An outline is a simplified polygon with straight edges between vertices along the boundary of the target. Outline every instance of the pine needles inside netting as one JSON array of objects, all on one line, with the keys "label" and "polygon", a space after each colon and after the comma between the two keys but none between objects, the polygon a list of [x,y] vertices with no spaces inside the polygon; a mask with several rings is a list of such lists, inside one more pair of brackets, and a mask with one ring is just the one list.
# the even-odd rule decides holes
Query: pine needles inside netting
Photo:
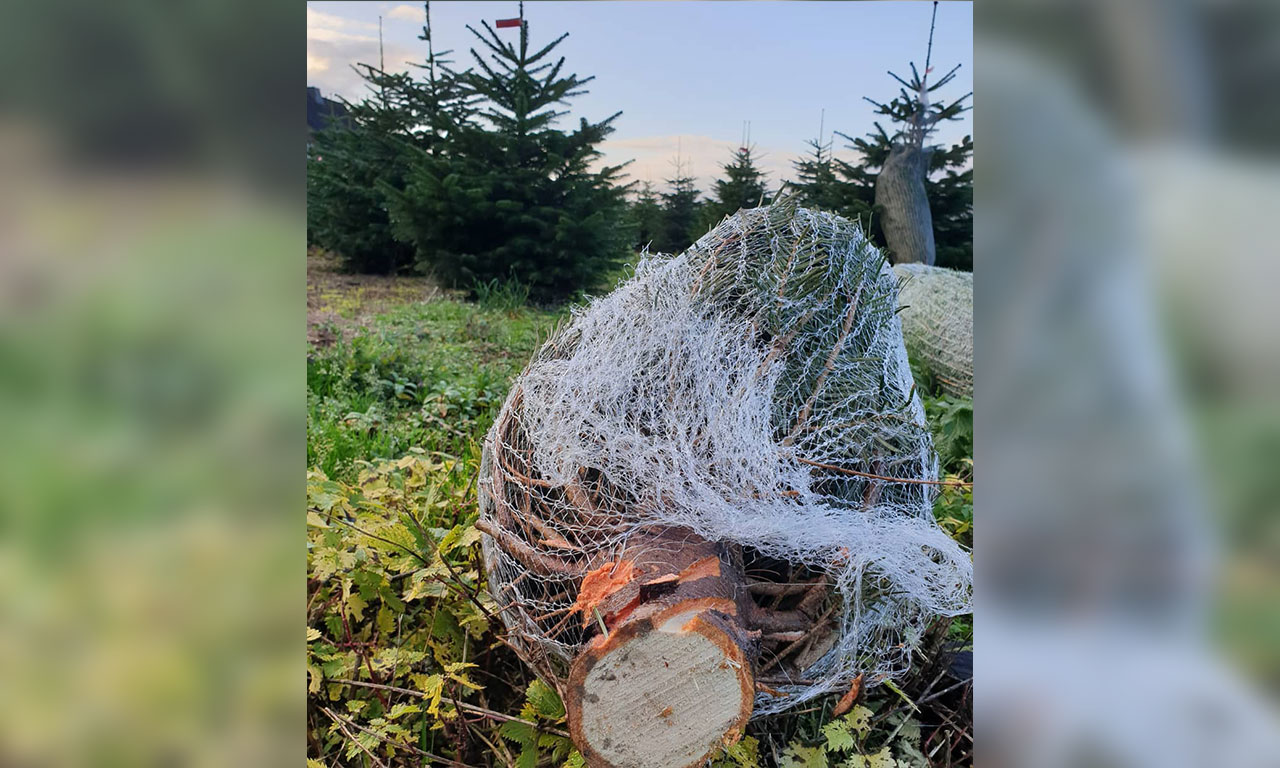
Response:
[{"label": "pine needles inside netting", "polygon": [[885,259],[853,222],[784,201],[730,216],[680,256],[646,254],[629,281],[574,313],[522,372],[486,440],[480,479],[481,521],[491,590],[524,660],[550,681],[563,681],[573,660],[594,636],[610,632],[625,614],[584,598],[588,587],[609,595],[648,564],[671,559],[673,549],[710,547],[742,577],[743,618],[756,658],[756,715],[781,711],[824,692],[845,688],[861,672],[869,685],[902,672],[931,619],[970,611],[972,558],[933,522],[937,461],[908,364],[899,318],[898,281]]},{"label": "pine needles inside netting", "polygon": [[902,309],[900,313],[904,337],[909,354],[931,374],[945,393],[960,397],[973,398],[973,273],[913,263],[895,265],[894,270],[901,279],[900,298]]}]

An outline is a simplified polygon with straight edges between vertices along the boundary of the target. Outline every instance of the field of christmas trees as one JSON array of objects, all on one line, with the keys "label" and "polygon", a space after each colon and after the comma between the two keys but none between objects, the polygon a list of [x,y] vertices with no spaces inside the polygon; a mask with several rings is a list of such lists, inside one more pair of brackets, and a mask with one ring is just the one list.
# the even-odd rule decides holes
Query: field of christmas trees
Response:
[{"label": "field of christmas trees", "polygon": [[[427,21],[418,71],[403,75],[363,66],[369,95],[315,137],[308,151],[308,244],[307,487],[308,757],[310,766],[584,765],[568,733],[564,702],[519,660],[498,617],[503,608],[488,591],[477,523],[477,481],[485,435],[530,356],[586,297],[605,294],[626,277],[641,250],[678,254],[726,216],[782,198],[861,222],[872,243],[887,249],[875,182],[895,148],[911,131],[919,98],[948,82],[907,78],[893,100],[876,106],[886,122],[863,137],[836,133],[847,145],[844,159],[826,136],[814,138],[790,179],[768,179],[749,144],[725,159],[713,189],[699,190],[680,165],[662,188],[631,182],[624,167],[602,164],[600,146],[625,116],[620,113],[594,124],[573,114],[573,99],[592,84],[556,52],[565,35],[506,30],[477,20],[474,49],[462,56],[434,50]],[[752,721],[744,737],[713,756],[715,766],[963,766],[972,762],[971,673],[963,667],[973,625],[967,616],[937,622],[923,640],[908,677],[822,697],[801,708]],[[924,360],[912,360],[944,478],[933,509],[939,526],[964,546],[972,546],[972,402],[937,388]],[[922,153],[937,266],[972,270],[972,140]],[[934,123],[962,113],[966,96],[934,108]]]},{"label": "field of christmas trees", "polygon": [[[415,73],[389,73],[361,64],[369,95],[349,106],[349,114],[317,134],[308,154],[308,242],[336,254],[351,273],[431,275],[442,287],[474,292],[477,284],[516,282],[539,304],[551,304],[605,288],[640,248],[677,254],[725,216],[788,194],[804,205],[859,220],[877,246],[886,247],[875,183],[894,145],[909,134],[919,99],[947,85],[949,76],[930,82],[924,92],[919,74],[907,81],[890,102],[873,102],[884,121],[863,137],[836,132],[848,157],[836,151],[832,135],[812,139],[789,179],[767,179],[752,145],[741,146],[725,159],[712,189],[700,190],[679,163],[663,187],[628,180],[625,167],[602,165],[600,146],[624,117],[620,112],[596,124],[572,115],[573,99],[587,90],[593,78],[576,74],[556,50],[566,35],[531,39],[528,25],[521,26],[518,36],[480,21],[473,30],[477,46],[465,56],[473,64],[464,70],[432,47],[429,25],[422,31],[423,60]],[[955,145],[928,148],[923,182],[932,218],[937,267],[972,269],[972,140],[967,135]],[[952,120],[965,110],[966,95],[935,108],[929,121]]]}]

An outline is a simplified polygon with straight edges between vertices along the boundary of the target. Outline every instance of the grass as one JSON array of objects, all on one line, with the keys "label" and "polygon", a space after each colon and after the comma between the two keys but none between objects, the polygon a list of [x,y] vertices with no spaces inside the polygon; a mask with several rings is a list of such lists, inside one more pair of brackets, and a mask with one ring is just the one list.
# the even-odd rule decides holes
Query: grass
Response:
[{"label": "grass", "polygon": [[349,339],[339,338],[327,347],[312,346],[307,362],[308,466],[322,471],[332,479],[354,481],[361,461],[402,456],[412,447],[463,457],[474,453],[507,394],[511,382],[561,315],[531,308],[489,309],[452,299],[437,300],[403,305],[377,317]]},{"label": "grass", "polygon": [[[330,288],[308,292],[324,318],[310,328],[307,365],[309,765],[373,765],[371,755],[387,766],[417,765],[425,755],[446,755],[467,765],[506,764],[525,749],[510,739],[520,728],[489,717],[463,725],[458,712],[470,707],[517,715],[531,677],[499,640],[489,617],[496,608],[485,591],[474,523],[477,512],[473,482],[484,434],[501,407],[513,379],[561,317],[560,313],[518,306],[507,288],[484,305],[467,303],[416,283],[408,289],[355,279],[345,283],[322,264],[308,271],[321,277]],[[363,687],[342,680],[398,687],[415,695]]]}]

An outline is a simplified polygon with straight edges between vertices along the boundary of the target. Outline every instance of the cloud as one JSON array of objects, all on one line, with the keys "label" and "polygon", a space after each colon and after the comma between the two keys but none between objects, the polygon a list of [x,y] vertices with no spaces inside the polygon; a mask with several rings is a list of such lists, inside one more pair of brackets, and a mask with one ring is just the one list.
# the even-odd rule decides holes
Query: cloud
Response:
[{"label": "cloud", "polygon": [[[312,42],[332,43],[349,42],[377,43],[376,25],[321,12],[307,7],[307,38],[309,55]],[[369,33],[363,35],[361,31]]]},{"label": "cloud", "polygon": [[307,27],[309,37],[313,30],[324,29],[334,31],[341,31],[345,29],[363,29],[369,31],[376,31],[377,25],[371,22],[361,21],[323,12],[307,6]]},{"label": "cloud", "polygon": [[[325,95],[340,95],[350,100],[357,101],[368,95],[366,83],[354,67],[359,64],[379,65],[378,40],[342,39],[318,39],[310,37],[307,44],[308,85],[319,87]],[[384,50],[385,67],[388,72],[404,72],[411,70],[410,63],[422,61],[420,55],[410,47],[388,43]]]},{"label": "cloud", "polygon": [[378,39],[374,36],[362,35],[347,33],[336,30],[324,28],[308,28],[308,43],[312,41],[331,42],[369,42],[376,43]]},{"label": "cloud", "polygon": [[386,14],[388,18],[421,23],[424,19],[424,9],[420,7],[404,4],[400,4],[393,8]]},{"label": "cloud", "polygon": [[[605,163],[616,164],[629,160],[634,161],[625,169],[630,179],[641,182],[650,181],[656,189],[666,188],[665,180],[675,175],[675,157],[679,154],[684,173],[693,178],[697,187],[705,196],[714,189],[714,181],[721,175],[721,166],[731,160],[732,154],[739,146],[739,142],[700,135],[683,134],[608,140],[600,144]],[[781,181],[793,177],[792,162],[799,156],[794,152],[756,145],[755,150],[757,166],[766,173],[768,186],[774,190]]]},{"label": "cloud", "polygon": [[[367,86],[352,65],[364,63],[377,65],[379,61],[379,46],[376,23],[365,22],[318,11],[307,7],[307,85],[318,86],[325,95],[339,95],[356,102],[368,94]],[[404,45],[386,43],[384,53],[386,70],[393,72],[410,70],[409,63],[421,60],[419,53]]]}]

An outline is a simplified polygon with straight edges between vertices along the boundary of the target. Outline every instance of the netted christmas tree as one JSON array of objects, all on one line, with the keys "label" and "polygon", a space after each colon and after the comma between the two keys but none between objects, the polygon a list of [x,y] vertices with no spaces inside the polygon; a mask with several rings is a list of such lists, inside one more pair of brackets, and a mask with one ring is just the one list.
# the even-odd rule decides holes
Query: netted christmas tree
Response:
[{"label": "netted christmas tree", "polygon": [[732,215],[678,257],[647,255],[621,287],[581,310],[546,343],[517,381],[485,443],[480,479],[481,527],[493,594],[524,661],[561,691],[574,740],[595,765],[692,765],[741,733],[749,716],[783,711],[825,692],[845,690],[858,673],[871,686],[902,673],[931,619],[969,611],[971,557],[935,524],[932,514],[938,464],[909,368],[898,318],[897,277],[854,222],[785,201]]},{"label": "netted christmas tree", "polygon": [[901,319],[904,338],[910,356],[932,377],[944,393],[972,399],[973,392],[973,273],[917,264],[900,264],[893,268],[902,280],[900,291]]}]

